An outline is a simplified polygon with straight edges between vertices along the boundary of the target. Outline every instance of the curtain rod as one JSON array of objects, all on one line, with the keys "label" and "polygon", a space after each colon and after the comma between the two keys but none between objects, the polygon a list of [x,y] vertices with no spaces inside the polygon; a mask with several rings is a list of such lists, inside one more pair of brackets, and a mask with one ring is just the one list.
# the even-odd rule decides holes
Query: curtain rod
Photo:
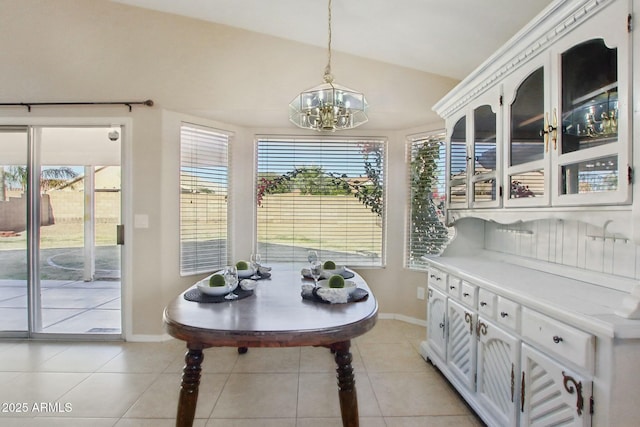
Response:
[{"label": "curtain rod", "polygon": [[151,107],[155,103],[150,99],[143,101],[130,101],[108,102],[53,102],[11,103],[0,103],[0,107],[21,106],[26,107],[30,113],[33,106],[69,106],[92,105],[123,105],[129,107],[129,112],[132,112],[132,105],[143,105]]}]

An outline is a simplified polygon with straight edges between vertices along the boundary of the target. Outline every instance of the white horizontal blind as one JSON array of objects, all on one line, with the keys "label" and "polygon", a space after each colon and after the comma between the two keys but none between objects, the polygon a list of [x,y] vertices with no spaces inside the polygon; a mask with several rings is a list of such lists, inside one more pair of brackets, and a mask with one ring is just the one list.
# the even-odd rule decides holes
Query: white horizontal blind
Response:
[{"label": "white horizontal blind", "polygon": [[305,138],[289,139],[260,138],[257,143],[257,233],[258,249],[266,262],[307,263],[307,250],[317,250],[321,261],[332,260],[339,264],[354,266],[380,266],[384,264],[383,242],[385,165],[386,141],[370,139]]},{"label": "white horizontal blind", "polygon": [[228,149],[229,137],[215,130],[184,123],[181,127],[180,145],[181,149],[180,186],[180,267],[181,276],[213,271],[226,265],[228,253],[228,232],[227,203],[229,182],[228,177]]},{"label": "white horizontal blind", "polygon": [[409,184],[410,193],[408,210],[409,216],[407,234],[406,263],[408,268],[420,268],[425,265],[420,258],[424,256],[441,254],[449,240],[449,231],[444,224],[444,209],[446,196],[445,181],[445,133],[437,133],[416,138],[410,141],[408,150],[409,172]]}]

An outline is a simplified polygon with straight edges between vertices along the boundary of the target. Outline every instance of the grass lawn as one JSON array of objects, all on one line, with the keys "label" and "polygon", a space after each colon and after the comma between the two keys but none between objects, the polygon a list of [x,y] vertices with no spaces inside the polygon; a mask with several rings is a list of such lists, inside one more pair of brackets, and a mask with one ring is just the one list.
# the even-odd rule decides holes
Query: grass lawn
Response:
[{"label": "grass lawn", "polygon": [[[40,260],[41,280],[83,280],[83,229],[81,224],[71,223],[63,223],[41,227],[41,247]],[[115,243],[115,224],[96,224],[96,277],[102,279],[119,278],[120,262],[120,249]],[[0,279],[11,279],[26,280],[27,265],[26,232],[22,232],[17,236],[0,238]]]}]

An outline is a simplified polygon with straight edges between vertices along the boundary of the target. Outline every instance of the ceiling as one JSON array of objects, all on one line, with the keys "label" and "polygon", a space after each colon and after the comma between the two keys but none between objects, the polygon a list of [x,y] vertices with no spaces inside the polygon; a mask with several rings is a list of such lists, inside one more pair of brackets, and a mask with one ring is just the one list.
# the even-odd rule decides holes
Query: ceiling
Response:
[{"label": "ceiling", "polygon": [[[553,0],[334,0],[332,8],[332,49],[346,53],[461,80],[478,66]],[[317,46],[326,47],[328,39],[327,16],[328,0],[112,0],[125,4],[204,20]]]}]

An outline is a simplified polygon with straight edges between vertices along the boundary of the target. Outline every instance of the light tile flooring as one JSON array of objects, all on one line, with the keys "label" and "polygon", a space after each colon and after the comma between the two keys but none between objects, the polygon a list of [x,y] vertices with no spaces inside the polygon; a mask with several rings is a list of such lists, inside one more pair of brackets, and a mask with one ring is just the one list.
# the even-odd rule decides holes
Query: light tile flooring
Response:
[{"label": "light tile flooring", "polygon": [[[0,341],[0,426],[89,426],[93,427],[174,426],[178,393],[185,352],[184,342],[174,340],[161,343],[83,343]],[[254,426],[277,427],[322,427],[341,426],[333,357],[327,348],[252,349],[240,356],[234,348],[206,349],[195,424],[199,427]],[[395,320],[379,320],[372,331],[354,340],[352,347],[359,405],[360,425],[364,427],[483,426],[441,375],[418,354],[418,347],[425,335],[425,328]]]}]

